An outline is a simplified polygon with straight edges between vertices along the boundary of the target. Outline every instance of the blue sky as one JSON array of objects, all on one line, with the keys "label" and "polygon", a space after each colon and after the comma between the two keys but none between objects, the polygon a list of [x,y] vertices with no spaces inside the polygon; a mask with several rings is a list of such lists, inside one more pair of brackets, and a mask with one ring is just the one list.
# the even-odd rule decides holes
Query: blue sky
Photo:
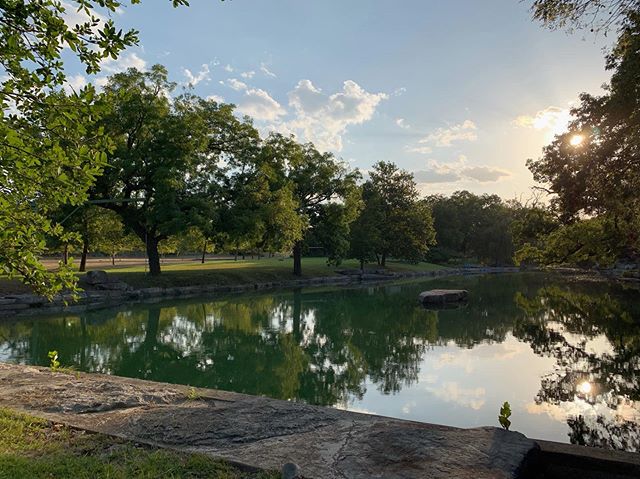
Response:
[{"label": "blue sky", "polygon": [[[528,198],[533,180],[525,165],[526,158],[538,157],[544,144],[567,123],[568,109],[582,91],[597,93],[610,76],[604,69],[604,40],[582,33],[550,32],[531,20],[527,0],[407,0],[400,2],[369,0],[225,0],[192,0],[189,8],[172,9],[168,0],[147,0],[124,9],[113,18],[123,28],[136,27],[140,32],[140,46],[128,50],[118,61],[105,64],[105,75],[132,65],[143,68],[159,62],[168,67],[172,79],[183,86],[191,82],[195,92],[237,104],[239,112],[252,115],[261,132],[276,131],[291,133],[339,156],[365,172],[376,161],[389,160],[415,173],[423,193],[448,193],[460,189]],[[70,85],[80,86],[87,81],[103,82],[104,78],[88,79],[72,67],[68,71]]]}]

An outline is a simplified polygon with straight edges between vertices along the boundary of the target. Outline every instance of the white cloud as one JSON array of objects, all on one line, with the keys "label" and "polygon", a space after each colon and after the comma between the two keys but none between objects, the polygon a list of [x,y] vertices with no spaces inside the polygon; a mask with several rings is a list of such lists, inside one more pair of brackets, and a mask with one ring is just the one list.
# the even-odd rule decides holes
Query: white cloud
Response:
[{"label": "white cloud", "polygon": [[255,75],[255,71],[249,71],[245,72],[243,72],[239,75],[243,78],[246,79],[252,79]]},{"label": "white cloud", "polygon": [[234,72],[234,70],[232,66],[228,64],[223,67],[224,70],[230,73]]},{"label": "white cloud", "polygon": [[115,60],[111,58],[107,58],[102,62],[101,67],[103,70],[109,73],[117,73],[122,72],[130,68],[135,68],[139,70],[145,70],[147,65],[146,61],[138,56],[137,54],[132,52],[133,53],[126,53],[121,55]]},{"label": "white cloud", "polygon": [[425,145],[417,146],[411,146],[409,145],[405,147],[405,151],[412,153],[425,154],[429,154],[434,150],[430,147]]},{"label": "white cloud", "polygon": [[400,96],[404,94],[407,90],[405,87],[401,87],[394,90],[395,91],[391,94],[394,96]]},{"label": "white cloud", "polygon": [[464,168],[461,172],[462,176],[475,180],[482,183],[495,182],[504,177],[508,177],[511,175],[508,171],[487,166],[476,166],[474,167],[470,167]]},{"label": "white cloud", "polygon": [[467,165],[467,159],[464,155],[460,155],[457,161],[449,163],[442,163],[432,160],[428,163],[427,169],[414,171],[414,177],[417,183],[453,183],[461,181],[474,181],[482,183],[495,182],[505,177],[511,176],[511,173],[505,170],[485,165],[471,166]]},{"label": "white cloud", "polygon": [[69,94],[78,92],[89,83],[87,79],[83,74],[79,74],[73,76],[67,77],[64,87],[65,91]]},{"label": "white cloud", "polygon": [[464,407],[470,407],[471,409],[480,410],[485,403],[486,390],[482,387],[470,388],[462,388],[455,382],[445,382],[438,387],[427,386],[426,390],[438,398],[446,402],[452,402]]},{"label": "white cloud", "polygon": [[417,142],[420,144],[427,144],[434,145],[438,147],[450,147],[454,142],[465,141],[474,141],[478,138],[476,132],[477,128],[474,122],[470,120],[465,120],[463,123],[454,125],[447,128],[439,128]]},{"label": "white cloud", "polygon": [[210,72],[208,64],[202,64],[200,71],[194,74],[188,69],[184,68],[183,71],[187,79],[187,85],[195,86],[199,83],[203,81],[210,80]]},{"label": "white cloud", "polygon": [[221,96],[213,94],[206,97],[206,100],[218,102],[216,103],[224,103],[225,101],[225,99]]},{"label": "white cloud", "polygon": [[237,79],[233,78],[226,80],[223,84],[237,91],[243,91],[248,89],[248,88],[247,84]]},{"label": "white cloud", "polygon": [[267,76],[272,78],[276,78],[276,74],[271,71],[267,66],[265,63],[261,63],[260,67],[260,71]]},{"label": "white cloud", "polygon": [[547,132],[552,136],[560,134],[566,131],[571,120],[571,115],[568,108],[561,108],[553,106],[548,107],[539,111],[533,115],[519,115],[513,122],[514,125],[519,127],[532,128],[538,130],[543,130]]},{"label": "white cloud", "polygon": [[248,115],[257,120],[270,121],[275,121],[286,114],[285,109],[265,91],[261,89],[247,89],[241,103],[237,108],[240,113]]},{"label": "white cloud", "polygon": [[309,80],[300,81],[294,89],[289,94],[289,104],[294,110],[296,117],[284,126],[289,129],[297,132],[308,141],[313,141],[319,149],[340,151],[342,147],[342,137],[350,125],[361,124],[371,119],[379,103],[389,96],[383,93],[372,93],[368,92],[355,82],[351,80],[344,81],[342,90],[331,95],[327,96]]},{"label": "white cloud", "polygon": [[98,23],[95,28],[96,30],[100,29],[103,25],[105,18],[93,9],[90,9],[91,15],[89,15],[83,10],[78,10],[77,6],[75,6],[67,2],[62,1],[61,4],[65,11],[62,15],[62,18],[68,27],[73,28],[77,25],[81,25],[92,21],[91,17],[98,19]]},{"label": "white cloud", "polygon": [[395,121],[396,125],[404,129],[409,129],[410,127],[410,125],[405,122],[407,121],[403,118],[397,118]]}]

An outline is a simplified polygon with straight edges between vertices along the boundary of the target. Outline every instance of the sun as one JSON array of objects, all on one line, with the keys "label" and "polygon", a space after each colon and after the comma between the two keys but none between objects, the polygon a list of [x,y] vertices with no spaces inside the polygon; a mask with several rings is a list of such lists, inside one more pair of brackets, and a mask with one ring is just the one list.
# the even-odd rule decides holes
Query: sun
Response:
[{"label": "sun", "polygon": [[577,391],[582,394],[587,395],[591,392],[592,388],[591,384],[587,381],[584,381],[577,385]]},{"label": "sun", "polygon": [[572,146],[576,147],[582,144],[584,140],[585,139],[583,135],[578,134],[574,134],[570,139],[570,141],[569,141]]}]

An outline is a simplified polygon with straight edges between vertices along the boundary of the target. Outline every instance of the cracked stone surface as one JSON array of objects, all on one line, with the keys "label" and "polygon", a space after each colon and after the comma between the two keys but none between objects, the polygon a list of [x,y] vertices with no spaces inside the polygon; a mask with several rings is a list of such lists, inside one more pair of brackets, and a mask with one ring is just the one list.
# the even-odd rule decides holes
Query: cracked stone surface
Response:
[{"label": "cracked stone surface", "polygon": [[478,478],[519,478],[525,465],[537,448],[536,443],[521,434],[492,428],[463,429],[420,423],[215,390],[198,389],[198,400],[188,400],[189,387],[102,375],[53,373],[49,369],[0,363],[0,406],[12,408],[77,427],[118,436],[145,443],[203,453],[256,467],[279,469],[286,463],[296,463],[307,478]]}]

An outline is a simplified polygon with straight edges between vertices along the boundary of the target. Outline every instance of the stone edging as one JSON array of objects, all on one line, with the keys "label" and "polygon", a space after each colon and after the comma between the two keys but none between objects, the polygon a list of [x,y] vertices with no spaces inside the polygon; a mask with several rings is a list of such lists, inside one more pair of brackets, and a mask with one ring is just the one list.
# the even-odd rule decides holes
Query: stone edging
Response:
[{"label": "stone edging", "polygon": [[120,305],[124,302],[129,303],[156,301],[163,299],[190,298],[215,293],[236,293],[298,287],[328,285],[346,285],[364,283],[373,283],[424,277],[440,277],[467,274],[500,273],[518,272],[518,268],[508,267],[500,268],[486,267],[481,268],[456,268],[430,271],[381,274],[341,275],[290,280],[241,284],[222,286],[214,284],[163,288],[157,287],[123,290],[82,291],[77,302],[72,302],[71,295],[57,295],[52,302],[43,297],[31,294],[17,294],[0,297],[0,319],[41,314],[77,313]]}]

